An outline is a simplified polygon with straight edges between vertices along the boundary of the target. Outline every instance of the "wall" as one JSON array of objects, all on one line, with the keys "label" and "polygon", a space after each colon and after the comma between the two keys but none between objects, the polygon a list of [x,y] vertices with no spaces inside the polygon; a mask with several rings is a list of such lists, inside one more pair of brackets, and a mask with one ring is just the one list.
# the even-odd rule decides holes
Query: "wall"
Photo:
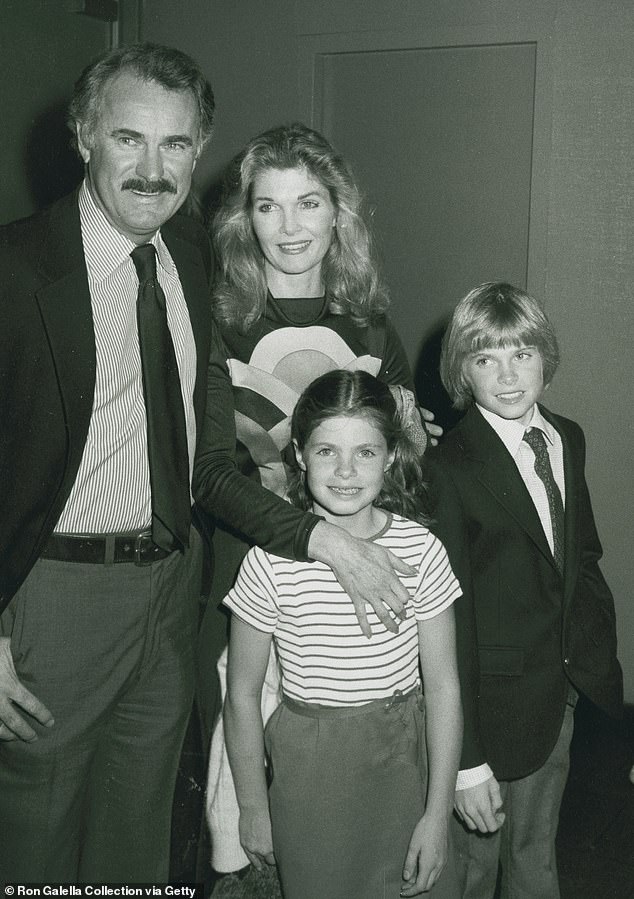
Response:
[{"label": "wall", "polygon": [[562,4],[557,23],[554,63],[553,115],[546,298],[562,343],[563,363],[549,401],[583,423],[588,441],[588,478],[605,553],[604,570],[616,597],[621,661],[625,671],[627,701],[634,702],[634,580],[632,540],[634,414],[633,410],[634,358],[631,350],[634,333],[634,102],[634,7],[628,2],[571,2]]},{"label": "wall", "polygon": [[[546,301],[561,337],[564,360],[550,397],[552,406],[583,422],[588,440],[588,475],[605,550],[604,569],[616,594],[621,651],[629,702],[634,700],[634,613],[630,599],[634,582],[630,558],[633,466],[630,451],[634,428],[629,394],[634,378],[634,358],[628,351],[634,331],[634,311],[631,299],[634,270],[631,205],[634,170],[632,162],[634,63],[631,52],[634,16],[629,0],[570,0],[566,2],[452,2],[437,4],[415,0],[395,4],[380,0],[353,0],[342,5],[333,0],[268,0],[267,4],[219,2],[198,3],[187,24],[178,22],[179,44],[196,55],[212,77],[219,99],[218,122],[212,162],[207,162],[203,174],[211,183],[225,162],[247,137],[271,123],[304,115],[298,84],[301,45],[299,35],[307,33],[436,27],[456,27],[545,22],[552,29],[553,101],[546,267]],[[146,37],[174,41],[174,26],[169,3],[153,0]]]},{"label": "wall", "polygon": [[621,658],[625,671],[627,700],[634,702],[634,583],[631,544],[634,469],[631,451],[634,434],[631,393],[634,382],[634,354],[630,351],[634,329],[634,261],[632,201],[634,182],[634,56],[631,51],[634,35],[634,10],[630,0],[451,0],[439,4],[430,0],[346,0],[268,0],[265,4],[252,0],[215,0],[187,3],[188,17],[173,14],[174,4],[165,0],[146,0],[145,36],[175,43],[196,55],[215,82],[219,100],[218,127],[212,156],[201,169],[202,187],[209,186],[244,139],[267,125],[305,115],[300,82],[304,34],[326,32],[409,31],[419,28],[470,29],[515,27],[522,23],[548,28],[551,34],[552,84],[552,131],[550,141],[545,277],[535,279],[545,285],[545,301],[560,334],[564,361],[548,399],[553,407],[583,422],[589,446],[588,476],[605,551],[604,570],[616,595]]},{"label": "wall", "polygon": [[[211,79],[217,93],[218,115],[212,150],[201,161],[196,174],[199,189],[210,197],[226,163],[250,135],[278,122],[307,117],[300,76],[306,65],[304,37],[309,34],[390,31],[408,34],[421,28],[455,30],[516,27],[523,23],[547,28],[551,35],[552,97],[545,275],[534,280],[545,285],[545,299],[562,341],[563,363],[549,397],[552,406],[583,422],[588,440],[588,475],[605,550],[604,569],[616,595],[620,643],[628,701],[634,702],[634,576],[631,560],[634,467],[631,449],[634,438],[631,392],[634,376],[632,286],[634,282],[634,102],[634,8],[629,0],[401,0],[265,0],[189,0],[185,5],[169,0],[145,0],[140,9],[141,37],[179,46],[197,58]],[[3,0],[0,10],[0,32],[3,36],[0,77],[12,89],[12,102],[6,109],[8,135],[1,152],[0,217],[3,222],[25,215],[64,192],[81,174],[68,149],[63,110],[76,76],[90,58],[106,46],[109,38],[106,24],[67,12],[65,0]]]},{"label": "wall", "polygon": [[172,0],[146,0],[142,23],[144,39],[176,45],[193,55],[211,80],[217,101],[216,122],[211,150],[199,161],[195,181],[203,193],[213,189],[230,159],[250,137],[272,125],[297,118],[300,113],[298,91],[295,3],[291,0],[276,0],[237,2],[233,0],[187,0],[187,17],[173,11],[179,6]]},{"label": "wall", "polygon": [[92,57],[109,46],[109,27],[103,22],[70,12],[64,0],[2,0],[0,7],[0,34],[2,38],[2,52],[0,56],[0,83],[11,89],[10,102],[5,102],[3,109],[3,125],[6,137],[0,149],[0,223],[28,215],[64,194],[81,179],[83,168],[74,152],[69,150],[70,133],[65,125],[66,106],[76,78]]}]

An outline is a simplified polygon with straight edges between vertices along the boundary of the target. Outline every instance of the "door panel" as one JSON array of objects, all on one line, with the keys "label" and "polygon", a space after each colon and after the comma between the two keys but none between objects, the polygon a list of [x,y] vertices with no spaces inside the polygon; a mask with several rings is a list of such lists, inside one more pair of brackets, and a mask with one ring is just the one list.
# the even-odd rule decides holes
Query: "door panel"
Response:
[{"label": "door panel", "polygon": [[535,42],[336,53],[321,53],[314,93],[314,120],[352,165],[374,211],[374,224],[393,301],[392,314],[416,373],[421,398],[435,410],[444,402],[436,376],[439,334],[453,305],[468,289],[486,280],[506,279],[525,287],[528,279],[536,61]]}]

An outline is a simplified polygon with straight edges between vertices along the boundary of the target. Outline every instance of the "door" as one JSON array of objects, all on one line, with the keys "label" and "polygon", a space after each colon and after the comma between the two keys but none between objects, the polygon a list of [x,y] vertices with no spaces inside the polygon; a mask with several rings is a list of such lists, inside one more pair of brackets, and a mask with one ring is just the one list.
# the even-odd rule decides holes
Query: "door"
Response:
[{"label": "door", "polygon": [[505,279],[525,288],[529,284],[531,263],[536,263],[531,240],[538,223],[531,221],[536,177],[534,144],[537,65],[537,41],[327,51],[319,47],[313,56],[312,115],[315,127],[323,131],[351,164],[368,198],[385,274],[393,300],[392,315],[414,369],[420,400],[448,425],[455,420],[437,374],[440,341],[449,313],[462,294],[484,281]]}]

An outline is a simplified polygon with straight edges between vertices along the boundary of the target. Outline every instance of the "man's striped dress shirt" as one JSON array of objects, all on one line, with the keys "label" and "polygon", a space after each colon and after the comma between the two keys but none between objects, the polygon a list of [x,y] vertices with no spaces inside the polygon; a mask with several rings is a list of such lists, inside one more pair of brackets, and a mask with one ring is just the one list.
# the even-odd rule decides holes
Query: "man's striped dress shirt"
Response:
[{"label": "man's striped dress shirt", "polygon": [[[92,197],[85,181],[79,192],[79,208],[96,340],[96,381],[91,420],[82,459],[76,480],[55,530],[62,533],[89,534],[138,531],[150,527],[151,501],[146,432],[146,420],[136,314],[138,279],[130,254],[136,245],[112,227]],[[191,476],[196,438],[193,398],[196,369],[196,351],[189,315],[176,267],[159,233],[151,241],[156,248],[158,278],[166,297],[168,323],[175,349],[184,403]]]}]

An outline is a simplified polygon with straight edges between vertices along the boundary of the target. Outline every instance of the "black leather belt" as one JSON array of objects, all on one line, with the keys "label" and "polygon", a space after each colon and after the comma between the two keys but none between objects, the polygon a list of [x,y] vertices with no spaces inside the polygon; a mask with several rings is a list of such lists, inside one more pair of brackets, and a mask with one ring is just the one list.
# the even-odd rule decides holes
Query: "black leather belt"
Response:
[{"label": "black leather belt", "polygon": [[149,533],[142,533],[95,535],[74,535],[54,533],[40,554],[40,558],[68,562],[103,564],[132,563],[139,565],[147,565],[169,556],[169,552],[155,545]]}]

